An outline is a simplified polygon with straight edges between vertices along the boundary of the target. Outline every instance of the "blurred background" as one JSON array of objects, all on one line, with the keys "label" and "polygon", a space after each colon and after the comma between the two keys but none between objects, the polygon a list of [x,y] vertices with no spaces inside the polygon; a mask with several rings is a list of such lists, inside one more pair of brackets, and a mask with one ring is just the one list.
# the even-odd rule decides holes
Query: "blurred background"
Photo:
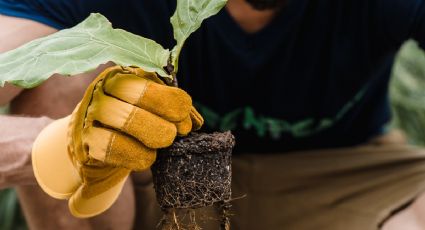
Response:
[{"label": "blurred background", "polygon": [[[392,79],[390,85],[390,95],[393,111],[393,119],[388,125],[389,130],[395,128],[403,130],[406,134],[411,144],[425,146],[425,52],[420,49],[415,41],[412,40],[405,43],[401,48],[397,56],[393,68]],[[27,229],[19,204],[16,193],[13,189],[0,190],[0,230],[14,230]],[[7,108],[0,108],[0,113],[7,113]]]},{"label": "blurred background", "polygon": [[390,86],[390,95],[393,112],[393,117],[392,121],[389,125],[390,128],[398,128],[403,130],[408,136],[410,143],[421,146],[425,146],[425,52],[419,47],[415,41],[412,40],[405,43],[401,48],[398,54],[393,68]]},{"label": "blurred background", "polygon": [[[27,229],[26,223],[21,211],[20,208],[16,193],[12,188],[8,189],[0,190],[0,230],[18,230]],[[8,109],[7,107],[0,107],[0,114],[4,114],[7,113]]]}]

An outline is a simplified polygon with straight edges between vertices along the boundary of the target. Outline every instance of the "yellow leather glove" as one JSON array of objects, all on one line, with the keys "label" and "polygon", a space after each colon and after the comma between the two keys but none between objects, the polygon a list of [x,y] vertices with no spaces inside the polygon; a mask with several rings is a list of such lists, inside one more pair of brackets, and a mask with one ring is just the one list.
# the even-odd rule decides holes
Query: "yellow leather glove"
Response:
[{"label": "yellow leather glove", "polygon": [[[107,69],[94,80],[88,88],[82,100],[73,113],[69,127],[69,141],[68,150],[72,161],[77,168],[82,179],[82,187],[78,193],[72,196],[80,196],[85,199],[91,198],[109,189],[121,181],[133,170],[144,170],[150,167],[156,158],[156,149],[170,146],[177,135],[187,135],[190,131],[199,129],[203,123],[203,119],[193,106],[190,96],[183,90],[165,85],[154,73],[145,72],[139,68],[115,66]],[[78,202],[79,198],[71,196],[70,207],[72,207],[72,202]]]}]

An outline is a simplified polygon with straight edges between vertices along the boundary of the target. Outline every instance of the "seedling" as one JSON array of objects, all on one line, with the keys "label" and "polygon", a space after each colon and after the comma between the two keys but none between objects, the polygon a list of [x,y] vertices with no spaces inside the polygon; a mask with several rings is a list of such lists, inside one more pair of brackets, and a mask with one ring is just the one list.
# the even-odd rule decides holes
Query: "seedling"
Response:
[{"label": "seedling", "polygon": [[[233,136],[230,132],[209,134],[201,133],[192,133],[189,137],[175,141],[172,146],[160,152],[152,168],[154,183],[158,202],[166,215],[160,223],[163,229],[198,229],[195,219],[195,213],[194,209],[214,205],[218,205],[221,213],[220,218],[216,220],[221,221],[221,229],[230,229],[229,214],[231,195],[231,154],[235,141]],[[183,222],[179,220],[178,216],[187,217]]]},{"label": "seedling", "polygon": [[[73,28],[62,30],[54,34],[30,42],[16,49],[0,55],[0,84],[1,88],[7,82],[25,88],[29,88],[37,86],[54,74],[69,76],[75,75],[93,70],[101,64],[111,61],[122,66],[137,66],[149,72],[155,72],[170,85],[177,86],[177,76],[179,55],[187,38],[200,27],[203,20],[218,13],[224,6],[227,0],[178,0],[176,10],[170,21],[173,27],[176,44],[170,51],[154,41],[128,32],[124,30],[112,28],[111,24],[103,15],[96,13],[91,14],[88,18]],[[229,219],[227,214],[231,197],[230,183],[231,179],[231,152],[234,145],[234,137],[229,133],[215,133],[213,134],[192,134],[188,137],[179,139],[169,148],[160,151],[158,158],[152,169],[158,202],[166,214],[161,224],[163,229],[198,229],[193,211],[189,211],[190,221],[189,225],[185,227],[175,213],[184,209],[191,209],[203,207],[219,203],[222,209],[222,229],[229,229]]]}]

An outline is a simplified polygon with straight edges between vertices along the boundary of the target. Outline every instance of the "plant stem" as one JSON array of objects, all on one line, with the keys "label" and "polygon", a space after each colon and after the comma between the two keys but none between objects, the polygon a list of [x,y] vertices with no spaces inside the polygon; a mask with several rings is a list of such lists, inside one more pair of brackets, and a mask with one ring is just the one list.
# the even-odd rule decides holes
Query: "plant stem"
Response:
[{"label": "plant stem", "polygon": [[171,54],[168,60],[167,64],[168,65],[163,68],[167,71],[167,73],[171,75],[173,79],[170,83],[170,81],[167,81],[167,84],[171,86],[178,87],[178,83],[175,68],[173,64],[172,63],[172,58]]}]

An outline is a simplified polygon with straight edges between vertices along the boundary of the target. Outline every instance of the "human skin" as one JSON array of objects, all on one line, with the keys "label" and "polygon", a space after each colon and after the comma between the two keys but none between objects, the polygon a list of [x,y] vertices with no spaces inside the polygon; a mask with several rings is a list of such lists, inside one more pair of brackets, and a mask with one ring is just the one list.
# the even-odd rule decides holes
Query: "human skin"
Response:
[{"label": "human skin", "polygon": [[[0,189],[7,187],[18,185],[34,185],[34,176],[32,172],[32,168],[30,163],[30,155],[28,154],[31,150],[31,146],[34,138],[41,130],[43,128],[53,120],[46,117],[35,118],[31,117],[23,117],[1,116],[0,114],[0,124],[1,136],[7,137],[9,139],[0,138],[0,144],[1,148],[0,155]],[[17,130],[26,130],[26,132],[17,132]]]},{"label": "human skin", "polygon": [[[0,156],[0,187],[10,187],[14,186],[17,190],[22,207],[30,229],[77,229],[81,230],[98,229],[131,229],[133,225],[135,209],[134,195],[131,180],[124,186],[123,191],[114,206],[104,213],[94,218],[86,219],[73,218],[67,208],[67,202],[53,199],[48,196],[40,189],[35,180],[31,167],[30,156],[32,143],[41,129],[51,121],[47,118],[56,119],[70,114],[82,97],[85,90],[97,73],[107,66],[103,66],[93,73],[69,78],[58,76],[54,76],[38,87],[26,90],[22,90],[12,86],[0,89],[0,97],[2,104],[10,102],[10,113],[16,115],[33,117],[29,118],[6,116],[0,116]],[[24,19],[0,16],[0,48],[2,52],[12,49],[30,40],[47,35],[57,31],[44,25]]]},{"label": "human skin", "polygon": [[[69,78],[54,76],[37,88],[24,90],[8,85],[4,88],[0,88],[0,105],[10,103],[12,114],[33,117],[31,118],[22,118],[7,116],[0,116],[0,162],[0,188],[16,186],[19,198],[29,225],[31,229],[77,229],[81,230],[90,229],[130,229],[133,223],[135,212],[133,185],[130,180],[125,186],[123,192],[114,205],[106,212],[94,218],[88,219],[79,219],[72,217],[69,213],[66,202],[55,200],[47,196],[37,185],[31,170],[30,157],[31,144],[40,130],[50,121],[47,117],[56,119],[70,114],[82,96],[89,83],[93,80],[95,73]],[[53,33],[55,29],[33,21],[8,17],[0,15],[0,52],[5,52],[33,39]],[[257,11],[253,10],[249,5],[242,0],[229,0],[226,8],[229,13],[240,26],[244,30],[248,33],[254,33],[260,30],[270,22],[276,14],[277,10]],[[383,227],[387,230],[396,229],[409,230],[405,223],[409,223],[412,227],[410,229],[422,229],[418,216],[425,216],[425,198],[420,198],[410,207],[393,218]],[[138,177],[142,180],[149,180],[149,176],[140,173]],[[3,159],[14,159],[13,162],[2,160]],[[101,70],[104,66],[96,71]]]},{"label": "human skin", "polygon": [[[108,227],[112,229],[131,229],[135,211],[133,190],[131,182],[129,180],[120,196],[120,197],[113,207],[106,212],[94,218],[88,219],[78,219],[71,216],[68,210],[67,202],[53,199],[47,196],[36,184],[29,186],[21,186],[17,187],[18,195],[30,226],[34,229],[46,229],[46,223],[49,223],[47,228],[54,229],[99,229],[99,226]],[[11,113],[15,114],[31,116],[47,116],[54,119],[62,117],[71,113],[73,109],[81,98],[86,88],[93,78],[95,74],[90,74],[72,78],[67,78],[56,76],[50,79],[39,87],[21,92],[12,102],[10,106]],[[40,215],[40,207],[52,211]],[[56,219],[60,221],[50,221]]]}]

